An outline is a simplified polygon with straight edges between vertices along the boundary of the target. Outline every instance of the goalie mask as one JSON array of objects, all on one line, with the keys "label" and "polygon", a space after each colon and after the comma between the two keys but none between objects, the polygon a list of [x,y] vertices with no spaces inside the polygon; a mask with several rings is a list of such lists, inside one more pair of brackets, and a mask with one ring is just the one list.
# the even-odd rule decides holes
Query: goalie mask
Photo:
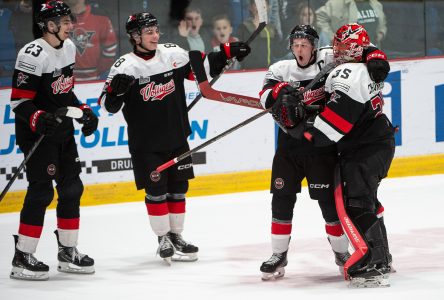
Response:
[{"label": "goalie mask", "polygon": [[356,23],[352,23],[343,26],[338,29],[334,37],[333,42],[333,48],[334,56],[335,60],[342,63],[347,62],[358,62],[362,60],[363,52],[370,44],[370,39],[367,32],[364,27]]}]

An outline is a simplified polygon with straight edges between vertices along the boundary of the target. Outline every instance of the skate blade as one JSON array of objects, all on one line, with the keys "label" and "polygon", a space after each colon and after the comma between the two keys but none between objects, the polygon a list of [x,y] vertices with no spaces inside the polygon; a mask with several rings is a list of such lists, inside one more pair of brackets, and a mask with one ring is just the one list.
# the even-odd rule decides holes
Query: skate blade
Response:
[{"label": "skate blade", "polygon": [[262,272],[262,280],[264,281],[275,280],[280,278],[284,276],[285,274],[285,268],[282,267],[277,269],[276,270],[275,272],[271,273]]},{"label": "skate blade", "polygon": [[360,277],[352,278],[350,280],[349,287],[352,288],[381,288],[390,287],[390,284],[389,279],[387,275],[380,275],[382,276],[377,276],[370,278],[358,278]]},{"label": "skate blade", "polygon": [[60,272],[66,273],[85,274],[91,274],[95,273],[95,269],[94,266],[83,266],[83,267],[75,265],[75,264],[64,262],[59,262],[59,264],[57,270]]},{"label": "skate blade", "polygon": [[13,279],[25,280],[34,281],[44,281],[49,279],[49,277],[48,272],[38,272],[32,271],[22,268],[17,267],[13,267],[10,274],[10,278]]},{"label": "skate blade", "polygon": [[188,262],[193,262],[198,260],[197,253],[198,252],[192,253],[183,253],[179,251],[176,251],[172,258],[173,261]]},{"label": "skate blade", "polygon": [[171,266],[172,262],[172,258],[170,257],[167,257],[163,258],[164,262],[169,266]]}]

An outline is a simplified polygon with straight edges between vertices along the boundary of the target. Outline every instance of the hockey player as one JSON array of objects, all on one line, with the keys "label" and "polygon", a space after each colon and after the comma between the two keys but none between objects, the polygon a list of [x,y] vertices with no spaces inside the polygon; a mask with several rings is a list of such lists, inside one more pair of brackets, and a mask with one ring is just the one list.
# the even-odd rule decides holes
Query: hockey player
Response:
[{"label": "hockey player", "polygon": [[15,250],[10,277],[17,279],[40,280],[48,279],[49,266],[33,257],[42,232],[46,208],[54,198],[53,180],[55,180],[58,194],[56,235],[58,243],[58,271],[78,273],[94,273],[94,260],[86,255],[79,253],[77,247],[79,228],[79,213],[80,199],[83,192],[83,184],[79,177],[81,168],[75,141],[72,120],[67,118],[57,119],[54,113],[59,107],[76,106],[82,109],[84,114],[82,120],[83,124],[82,131],[85,136],[92,134],[97,128],[98,120],[90,108],[80,103],[73,92],[74,81],[73,70],[76,48],[69,38],[69,34],[73,27],[70,8],[61,1],[49,1],[42,5],[36,17],[39,26],[43,33],[43,38],[32,41],[23,47],[18,54],[14,72],[11,99],[11,106],[16,116],[15,120],[17,144],[26,156],[40,135],[46,135],[26,164],[26,175],[29,183],[20,216],[18,235],[14,235],[15,243]]},{"label": "hockey player", "polygon": [[[277,149],[273,160],[271,185],[272,201],[272,214],[271,235],[273,255],[261,265],[260,269],[265,280],[284,276],[292,225],[293,211],[296,200],[296,194],[301,192],[301,182],[305,176],[308,182],[308,189],[311,198],[317,200],[324,218],[327,236],[335,256],[335,261],[341,270],[349,256],[348,249],[348,240],[343,231],[336,212],[333,189],[333,172],[337,159],[337,151],[334,144],[316,148],[309,141],[295,139],[286,132],[295,126],[288,117],[284,106],[280,105],[274,110],[274,117],[280,127],[278,135]],[[315,29],[309,25],[298,25],[290,32],[289,47],[296,59],[279,61],[271,66],[266,74],[263,89],[260,94],[261,101],[266,109],[273,106],[278,99],[290,93],[304,88],[325,65],[333,61],[333,53],[331,47],[317,49],[319,37]],[[388,75],[388,70],[382,66],[387,62],[377,59],[384,56],[378,49],[368,49],[368,54],[362,61],[367,61],[369,70],[378,81],[382,81]],[[328,74],[310,89],[304,93],[303,103],[307,105],[319,105],[323,107],[326,101],[326,94],[324,90],[324,82]]]},{"label": "hockey player", "polygon": [[367,32],[360,24],[347,24],[338,29],[335,35],[333,45],[334,59],[342,64],[336,67],[326,80],[325,91],[329,94],[329,98],[323,111],[315,116],[304,116],[304,108],[299,104],[295,110],[289,109],[297,112],[294,119],[304,119],[297,127],[303,126],[304,137],[311,141],[316,147],[325,147],[336,144],[340,153],[339,162],[344,187],[345,209],[350,220],[359,232],[368,248],[367,252],[358,260],[348,267],[348,277],[351,281],[351,286],[358,287],[389,286],[388,275],[390,271],[388,245],[385,232],[385,226],[377,214],[381,212],[377,198],[377,190],[380,182],[387,174],[395,152],[394,128],[382,110],[384,104],[381,93],[384,83],[378,83],[373,80],[365,65],[361,62],[365,49],[369,47],[370,42]]},{"label": "hockey player", "polygon": [[[158,236],[159,246],[158,250],[160,257],[171,263],[171,258],[192,261],[197,260],[198,247],[184,241],[181,235],[183,230],[185,213],[185,195],[188,189],[188,180],[194,177],[191,157],[183,160],[176,167],[162,173],[160,177],[149,175],[159,165],[189,150],[187,138],[191,132],[187,112],[184,85],[184,79],[194,79],[189,62],[188,52],[172,43],[159,44],[159,33],[158,20],[150,13],[144,12],[131,15],[126,22],[126,31],[135,50],[119,58],[111,69],[102,94],[99,99],[100,106],[110,113],[117,113],[121,108],[128,127],[129,150],[131,154],[137,189],[145,189],[146,194],[145,201],[152,230]],[[250,48],[244,42],[222,44],[220,52],[207,54],[205,62],[210,69],[210,75],[214,76],[220,73],[229,58],[234,57],[241,59],[250,53]]]}]

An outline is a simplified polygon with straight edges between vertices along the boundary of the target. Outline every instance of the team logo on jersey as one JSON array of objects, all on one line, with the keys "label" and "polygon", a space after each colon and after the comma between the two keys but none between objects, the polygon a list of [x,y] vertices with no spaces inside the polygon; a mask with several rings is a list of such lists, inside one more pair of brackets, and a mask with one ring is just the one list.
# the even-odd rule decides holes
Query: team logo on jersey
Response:
[{"label": "team logo on jersey", "polygon": [[281,178],[276,178],[274,182],[274,184],[275,188],[279,190],[283,188],[284,186],[284,180]]},{"label": "team logo on jersey", "polygon": [[141,76],[140,78],[139,76],[139,85],[145,84],[149,82],[150,82],[150,77],[148,76],[149,77],[145,77]]},{"label": "team logo on jersey", "polygon": [[23,74],[21,71],[19,74],[18,72],[17,79],[17,87],[18,87],[23,84],[27,84],[28,83],[27,80],[29,77],[30,76]]},{"label": "team logo on jersey", "polygon": [[61,75],[62,75],[62,71],[63,70],[59,69],[56,68],[53,73],[53,77],[57,77]]},{"label": "team logo on jersey", "polygon": [[96,32],[94,31],[86,31],[85,29],[81,28],[76,28],[74,31],[70,32],[70,37],[71,39],[74,43],[76,47],[78,53],[79,53],[81,57],[85,52],[87,48],[90,48],[94,46],[91,42],[92,37],[93,37]]},{"label": "team logo on jersey", "polygon": [[70,92],[70,91],[73,87],[74,83],[74,78],[73,76],[69,76],[65,78],[64,75],[62,75],[55,81],[51,84],[51,86],[53,90],[53,94],[62,94]]},{"label": "team logo on jersey", "polygon": [[56,172],[56,166],[53,164],[49,164],[51,165],[48,165],[47,169],[47,173],[51,176],[54,176]]},{"label": "team logo on jersey", "polygon": [[337,100],[335,100],[340,98],[340,96],[336,94],[336,91],[332,91],[334,92],[331,94],[330,98],[327,103],[328,105],[331,102],[333,102],[337,104],[338,104]]},{"label": "team logo on jersey", "polygon": [[[304,103],[307,105],[309,105],[324,98],[325,96],[325,90],[323,86],[322,87],[304,92]],[[302,87],[300,90],[303,89]]]},{"label": "team logo on jersey", "polygon": [[172,78],[170,81],[164,84],[158,83],[160,84],[155,84],[155,82],[151,82],[144,87],[140,90],[140,94],[142,95],[144,101],[150,101],[161,100],[168,95],[175,91],[175,86],[174,81]]}]

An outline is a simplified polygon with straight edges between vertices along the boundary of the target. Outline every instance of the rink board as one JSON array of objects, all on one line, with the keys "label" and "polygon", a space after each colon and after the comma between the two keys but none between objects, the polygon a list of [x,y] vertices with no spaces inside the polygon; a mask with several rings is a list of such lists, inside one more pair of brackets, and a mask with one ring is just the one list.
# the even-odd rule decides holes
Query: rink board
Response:
[{"label": "rink board", "polygon": [[[396,158],[389,176],[403,176],[442,173],[444,169],[444,91],[444,58],[398,61],[391,63],[391,71],[384,88],[385,112],[400,129],[396,137]],[[270,170],[275,146],[275,126],[271,116],[267,115],[246,126],[203,149],[194,157],[196,178],[191,183],[189,196],[266,189],[269,185]],[[143,194],[137,193],[133,183],[132,167],[128,151],[126,125],[121,113],[114,115],[104,113],[96,103],[104,82],[76,84],[75,91],[79,99],[92,107],[100,117],[99,129],[93,136],[86,138],[80,135],[77,124],[76,136],[83,173],[82,178],[86,188],[83,204],[88,205],[115,202],[134,201],[143,199]],[[190,112],[190,120],[192,131],[189,141],[192,149],[260,111],[256,109],[248,108],[202,99]],[[14,116],[9,104],[11,89],[0,89],[0,187],[4,188],[14,169],[23,161],[23,155],[15,145]],[[214,88],[257,97],[258,92],[261,88],[265,71],[248,71],[225,74]],[[27,184],[25,176],[20,176],[16,181],[0,207],[0,212],[19,210]],[[186,82],[187,101],[191,102],[198,93],[195,82]],[[112,196],[106,193],[112,189]]]}]

